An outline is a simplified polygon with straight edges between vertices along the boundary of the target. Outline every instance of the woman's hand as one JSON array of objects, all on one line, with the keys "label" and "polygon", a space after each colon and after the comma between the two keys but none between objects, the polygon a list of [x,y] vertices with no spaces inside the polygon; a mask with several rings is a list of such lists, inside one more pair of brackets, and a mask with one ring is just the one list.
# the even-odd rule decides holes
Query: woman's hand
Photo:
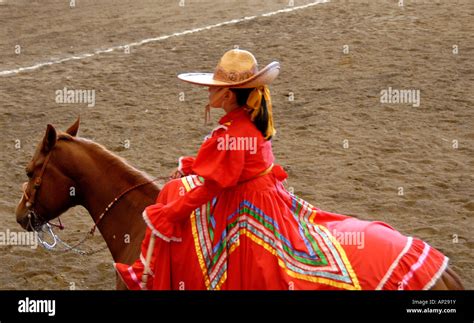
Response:
[{"label": "woman's hand", "polygon": [[170,174],[169,178],[172,179],[177,179],[183,177],[184,175],[180,170],[179,172],[178,168],[175,168]]}]

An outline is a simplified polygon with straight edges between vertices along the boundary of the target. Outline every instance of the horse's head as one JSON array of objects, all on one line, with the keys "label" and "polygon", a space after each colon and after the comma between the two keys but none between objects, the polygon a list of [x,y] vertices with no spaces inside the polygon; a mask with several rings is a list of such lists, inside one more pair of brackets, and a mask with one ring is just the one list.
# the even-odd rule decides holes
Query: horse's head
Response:
[{"label": "horse's head", "polygon": [[71,167],[71,157],[67,150],[66,142],[72,139],[77,133],[79,126],[79,118],[77,121],[64,133],[58,133],[54,127],[48,124],[45,135],[42,140],[38,145],[32,159],[27,165],[25,170],[28,178],[27,182],[23,183],[23,194],[21,199],[17,206],[15,213],[17,222],[26,230],[36,230],[49,221],[57,217],[71,207],[77,204],[77,198],[75,194],[71,194],[74,190],[74,182],[67,174],[66,170]]}]

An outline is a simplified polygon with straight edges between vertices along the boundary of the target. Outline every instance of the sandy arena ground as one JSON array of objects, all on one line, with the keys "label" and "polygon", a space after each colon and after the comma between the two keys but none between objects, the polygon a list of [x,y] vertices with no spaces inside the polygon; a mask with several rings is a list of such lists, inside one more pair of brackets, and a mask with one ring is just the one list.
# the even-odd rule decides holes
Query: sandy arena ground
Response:
[{"label": "sandy arena ground", "polygon": [[[167,174],[176,164],[178,156],[195,154],[203,138],[215,125],[203,126],[203,110],[207,96],[207,90],[178,82],[176,73],[212,70],[223,53],[236,45],[254,52],[262,66],[274,59],[282,63],[281,75],[271,87],[278,133],[273,143],[276,160],[287,168],[290,176],[288,184],[299,195],[324,210],[387,222],[405,234],[420,237],[446,254],[468,288],[473,290],[474,206],[474,62],[474,5],[472,1],[406,1],[402,8],[397,1],[332,1],[328,3],[172,38],[132,48],[130,54],[118,51],[45,67],[32,71],[0,77],[0,135],[2,139],[0,161],[0,230],[21,230],[15,221],[14,210],[20,196],[20,185],[26,178],[24,168],[49,122],[64,131],[80,113],[82,120],[80,135],[94,140],[126,159],[134,166],[153,175]],[[177,1],[133,0],[78,0],[74,9],[64,0],[2,0],[0,4],[0,72],[37,63],[209,25],[229,20],[288,8],[288,1],[187,0],[182,8]],[[114,289],[115,280],[110,253],[106,251],[87,257],[74,254],[56,254],[23,246],[0,246],[0,289]],[[78,241],[93,223],[83,208],[74,208],[61,217],[67,228],[61,236],[68,241]],[[56,104],[54,91],[65,88],[96,90],[96,107],[88,107],[84,104]],[[421,105],[380,103],[380,91],[388,88],[421,90]],[[98,235],[90,247],[104,246]],[[15,54],[15,45],[21,45],[21,54]],[[185,101],[179,101],[179,92],[185,92]],[[310,2],[295,0],[295,7]],[[129,150],[122,146],[126,140],[131,141]],[[213,110],[214,124],[220,115]],[[350,52],[342,53],[346,44]],[[14,147],[18,139],[22,148]],[[405,195],[398,195],[401,186]],[[460,52],[453,53],[454,44]]]}]

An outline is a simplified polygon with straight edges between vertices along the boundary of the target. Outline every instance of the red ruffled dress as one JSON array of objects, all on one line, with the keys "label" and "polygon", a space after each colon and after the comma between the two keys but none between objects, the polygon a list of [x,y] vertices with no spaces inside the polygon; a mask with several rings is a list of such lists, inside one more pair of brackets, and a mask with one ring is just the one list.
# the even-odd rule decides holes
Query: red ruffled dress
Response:
[{"label": "red ruffled dress", "polygon": [[[227,114],[219,121],[220,125],[205,139],[196,157],[180,157],[179,168],[185,176],[167,183],[157,198],[157,203],[146,208],[143,214],[147,227],[140,258],[132,265],[116,263],[114,268],[130,290],[157,289],[194,290],[198,289],[263,290],[335,289],[346,290],[377,289],[430,289],[447,266],[448,259],[438,251],[419,239],[403,236],[385,223],[364,221],[351,217],[323,211],[287,191],[281,182],[288,176],[280,166],[275,165],[270,141],[265,140],[244,109],[240,108]],[[152,271],[145,286],[141,281],[149,242],[152,234],[156,236],[150,267]]]}]

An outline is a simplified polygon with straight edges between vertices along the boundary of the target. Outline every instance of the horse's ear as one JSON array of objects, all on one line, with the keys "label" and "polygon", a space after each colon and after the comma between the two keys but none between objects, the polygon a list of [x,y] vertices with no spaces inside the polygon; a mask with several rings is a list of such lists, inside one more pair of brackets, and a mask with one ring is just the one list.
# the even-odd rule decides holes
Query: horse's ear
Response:
[{"label": "horse's ear", "polygon": [[72,136],[76,136],[79,128],[80,122],[80,117],[78,117],[74,124],[69,127],[65,132]]},{"label": "horse's ear", "polygon": [[56,144],[57,138],[57,133],[54,127],[50,124],[48,124],[47,127],[45,135],[43,139],[43,149],[45,152],[49,152],[54,146]]}]

